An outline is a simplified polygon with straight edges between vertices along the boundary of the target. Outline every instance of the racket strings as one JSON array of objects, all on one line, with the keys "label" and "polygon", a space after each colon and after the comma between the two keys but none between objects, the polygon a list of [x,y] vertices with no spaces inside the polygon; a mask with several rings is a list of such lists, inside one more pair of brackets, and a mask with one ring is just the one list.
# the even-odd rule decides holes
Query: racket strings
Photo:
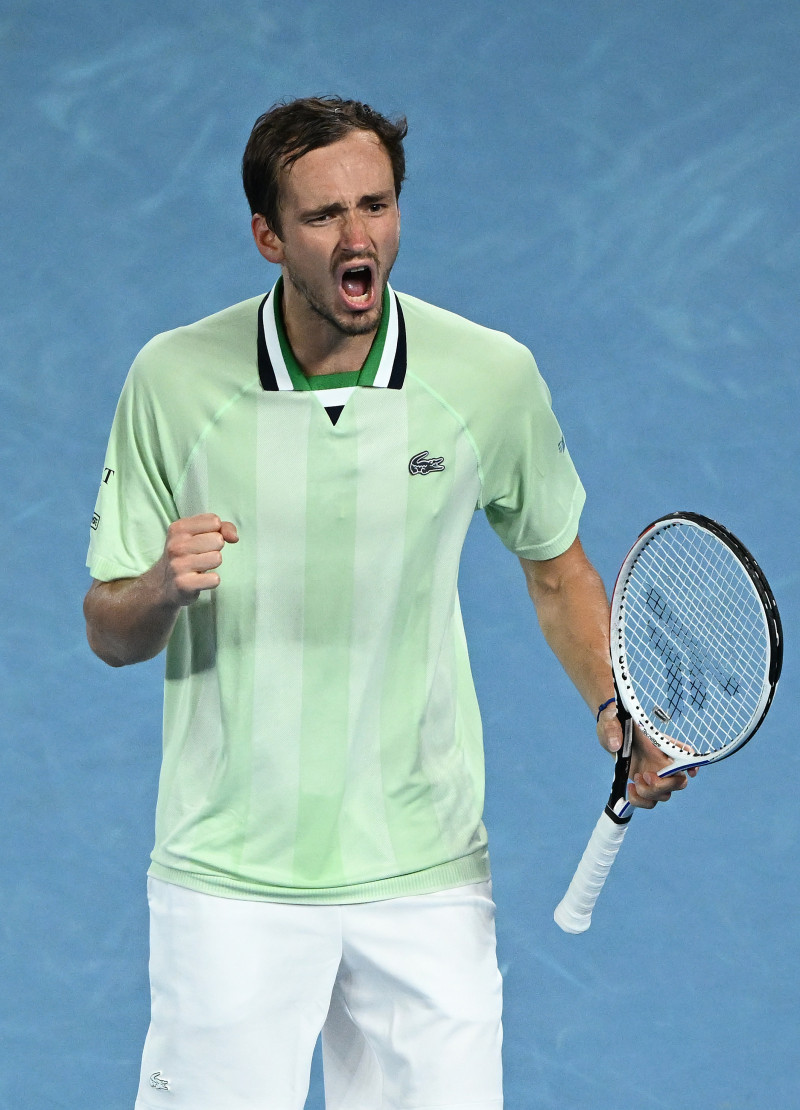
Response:
[{"label": "racket strings", "polygon": [[748,734],[751,724],[760,714],[769,660],[769,640],[761,600],[748,572],[728,545],[699,527],[671,524],[655,532],[637,555],[620,584],[622,590],[616,646],[641,710],[639,722],[702,755],[720,751]]}]

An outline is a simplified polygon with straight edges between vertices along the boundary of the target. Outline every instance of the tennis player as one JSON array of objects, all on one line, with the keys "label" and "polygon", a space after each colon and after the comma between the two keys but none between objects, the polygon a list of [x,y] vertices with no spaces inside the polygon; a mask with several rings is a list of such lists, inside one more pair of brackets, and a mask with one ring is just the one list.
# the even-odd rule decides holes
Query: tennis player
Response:
[{"label": "tennis player", "polygon": [[[482,508],[503,543],[521,560],[544,635],[594,713],[612,697],[605,591],[576,538],[585,495],[531,354],[515,341],[392,289],[388,281],[399,247],[405,127],[354,101],[323,97],[276,106],[257,121],[244,154],[243,175],[256,247],[281,273],[271,292],[151,340],[132,365],[115,416],[93,521],[88,563],[94,580],[84,602],[89,642],[101,659],[120,667],[166,652],[163,758],[150,871],[152,1017],[143,1057],[137,1110],[299,1110],[305,1105],[313,1047],[322,1031],[327,1106],[333,1110],[495,1110],[502,1105],[501,1000],[486,833],[482,736],[457,596],[458,559],[473,511]],[[637,756],[631,799],[648,809],[685,784],[685,776],[656,780],[663,757],[649,744]],[[611,703],[599,716],[600,741],[613,752],[621,738]]]}]

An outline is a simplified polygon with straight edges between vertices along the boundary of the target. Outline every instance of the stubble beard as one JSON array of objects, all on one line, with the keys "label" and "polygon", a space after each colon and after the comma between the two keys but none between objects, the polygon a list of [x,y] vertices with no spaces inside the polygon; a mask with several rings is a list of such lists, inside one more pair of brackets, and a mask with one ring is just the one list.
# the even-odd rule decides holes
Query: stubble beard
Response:
[{"label": "stubble beard", "polygon": [[383,283],[377,305],[378,311],[377,315],[373,320],[355,318],[351,320],[343,319],[335,315],[332,310],[322,304],[308,284],[301,278],[284,262],[285,275],[313,312],[341,334],[350,337],[362,336],[376,331],[381,321],[383,308],[383,295],[388,279],[388,273]]}]

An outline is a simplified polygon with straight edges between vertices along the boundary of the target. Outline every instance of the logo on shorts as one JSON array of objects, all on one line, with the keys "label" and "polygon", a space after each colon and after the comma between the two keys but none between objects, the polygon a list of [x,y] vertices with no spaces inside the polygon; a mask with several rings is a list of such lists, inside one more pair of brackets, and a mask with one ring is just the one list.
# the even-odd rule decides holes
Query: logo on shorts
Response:
[{"label": "logo on shorts", "polygon": [[566,450],[566,443],[563,434],[557,446],[558,452],[563,454]]},{"label": "logo on shorts", "polygon": [[96,531],[99,526],[100,520],[100,515],[94,512],[91,523],[91,528]]},{"label": "logo on shorts", "polygon": [[163,1090],[169,1090],[169,1081],[162,1077],[161,1071],[156,1071],[149,1076],[149,1083],[152,1088]]},{"label": "logo on shorts", "polygon": [[428,451],[426,450],[415,454],[409,461],[408,470],[411,475],[425,475],[433,472],[445,470],[445,465],[443,457],[431,458]]}]

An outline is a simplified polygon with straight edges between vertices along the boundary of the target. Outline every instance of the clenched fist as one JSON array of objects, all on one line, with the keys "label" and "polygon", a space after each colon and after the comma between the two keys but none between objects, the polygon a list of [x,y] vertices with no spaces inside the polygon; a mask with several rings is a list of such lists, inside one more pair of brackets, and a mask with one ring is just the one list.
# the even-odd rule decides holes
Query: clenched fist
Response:
[{"label": "clenched fist", "polygon": [[169,527],[163,553],[157,565],[165,600],[173,604],[185,606],[196,600],[202,590],[214,589],[220,585],[220,575],[216,572],[222,563],[222,552],[226,543],[238,543],[238,534],[235,526],[229,521],[222,521],[216,514],[206,513],[174,521]]}]

